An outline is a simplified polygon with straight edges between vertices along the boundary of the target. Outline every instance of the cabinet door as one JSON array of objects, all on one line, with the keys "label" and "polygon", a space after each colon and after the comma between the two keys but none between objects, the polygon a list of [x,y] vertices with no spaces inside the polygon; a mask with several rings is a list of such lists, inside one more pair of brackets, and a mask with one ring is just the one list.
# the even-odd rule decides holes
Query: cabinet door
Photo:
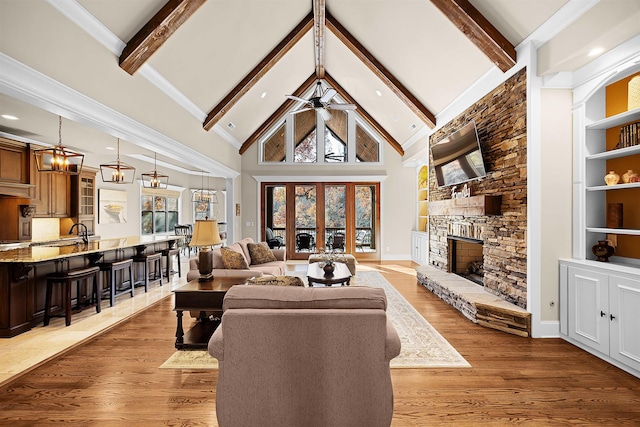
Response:
[{"label": "cabinet door", "polygon": [[50,197],[51,193],[49,173],[45,173],[35,172],[35,166],[34,171],[36,175],[35,197],[31,200],[31,204],[35,205],[34,217],[48,217],[50,214]]},{"label": "cabinet door", "polygon": [[610,318],[610,332],[611,336],[610,345],[610,356],[628,366],[640,371],[640,280],[634,280],[613,275],[609,275],[609,304],[612,318]]},{"label": "cabinet door", "polygon": [[569,267],[568,294],[568,310],[569,336],[577,341],[605,354],[609,354],[609,326],[608,285],[608,275],[574,267]]},{"label": "cabinet door", "polygon": [[53,217],[65,217],[70,216],[70,195],[69,175],[57,173],[50,173],[51,181],[51,201],[50,212]]}]

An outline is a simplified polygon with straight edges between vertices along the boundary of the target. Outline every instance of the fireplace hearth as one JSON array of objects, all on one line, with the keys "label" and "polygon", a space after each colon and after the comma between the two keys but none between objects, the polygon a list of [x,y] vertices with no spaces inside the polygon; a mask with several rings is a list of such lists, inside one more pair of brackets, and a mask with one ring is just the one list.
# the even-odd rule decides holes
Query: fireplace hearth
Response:
[{"label": "fireplace hearth", "polygon": [[484,287],[483,241],[464,237],[454,236],[447,236],[448,246],[448,258],[449,272],[456,274]]}]

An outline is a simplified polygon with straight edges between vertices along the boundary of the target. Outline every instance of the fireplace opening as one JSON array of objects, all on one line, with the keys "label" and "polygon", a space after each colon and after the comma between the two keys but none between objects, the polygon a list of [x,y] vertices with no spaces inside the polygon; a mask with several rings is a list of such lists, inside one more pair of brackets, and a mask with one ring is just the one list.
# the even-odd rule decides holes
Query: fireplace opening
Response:
[{"label": "fireplace opening", "polygon": [[449,267],[449,271],[474,282],[484,287],[483,245],[481,240],[455,236],[448,236]]}]

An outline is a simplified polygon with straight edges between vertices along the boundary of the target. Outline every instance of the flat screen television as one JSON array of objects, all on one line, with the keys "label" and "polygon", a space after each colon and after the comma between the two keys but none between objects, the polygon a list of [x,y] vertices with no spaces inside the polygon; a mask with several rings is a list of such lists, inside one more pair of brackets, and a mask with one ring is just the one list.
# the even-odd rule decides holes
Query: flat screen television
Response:
[{"label": "flat screen television", "polygon": [[474,121],[472,121],[445,138],[439,141],[431,147],[432,161],[436,176],[437,182],[439,187],[454,185],[481,178],[486,176],[486,170],[482,155],[476,126]]}]

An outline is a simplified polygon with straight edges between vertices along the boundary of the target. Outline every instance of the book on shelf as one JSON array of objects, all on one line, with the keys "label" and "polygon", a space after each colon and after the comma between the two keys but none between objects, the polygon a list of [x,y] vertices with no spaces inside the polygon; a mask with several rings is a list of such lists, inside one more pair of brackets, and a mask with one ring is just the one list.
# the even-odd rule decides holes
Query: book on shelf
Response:
[{"label": "book on shelf", "polygon": [[635,146],[640,143],[640,122],[636,122],[621,127],[620,132],[619,143],[613,148],[616,149],[625,148]]}]

